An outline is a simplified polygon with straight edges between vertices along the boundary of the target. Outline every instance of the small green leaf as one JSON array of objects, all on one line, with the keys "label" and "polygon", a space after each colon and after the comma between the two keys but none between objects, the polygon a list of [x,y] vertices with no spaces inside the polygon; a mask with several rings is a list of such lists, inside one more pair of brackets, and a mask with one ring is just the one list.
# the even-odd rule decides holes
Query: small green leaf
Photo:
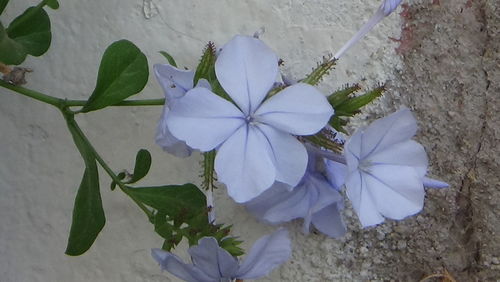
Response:
[{"label": "small green leaf", "polygon": [[65,253],[71,256],[77,256],[83,254],[90,248],[105,224],[105,217],[101,197],[99,191],[99,184],[97,172],[97,167],[94,161],[94,165],[86,168],[75,201],[69,239]]},{"label": "small green leaf", "polygon": [[9,1],[10,0],[0,0],[0,15],[2,14]]},{"label": "small green leaf", "polygon": [[148,150],[142,149],[140,150],[139,150],[136,156],[136,160],[134,169],[133,174],[131,180],[127,183],[134,183],[146,176],[150,169],[152,160],[151,155]]},{"label": "small green leaf", "polygon": [[177,65],[175,59],[168,53],[164,51],[160,51],[159,53],[165,57],[170,65],[176,67],[177,67]]},{"label": "small green leaf", "polygon": [[22,14],[14,19],[6,30],[9,37],[24,47],[26,53],[35,56],[40,56],[48,50],[51,42],[51,32],[50,30],[51,26],[49,17],[44,9],[37,7],[30,7]]},{"label": "small green leaf", "polygon": [[305,78],[300,81],[300,82],[305,83],[312,85],[316,85],[322,80],[324,76],[328,75],[330,71],[336,64],[336,59],[329,56],[328,57],[324,57],[322,62],[318,64],[316,68]]},{"label": "small green leaf", "polygon": [[[123,180],[126,176],[126,173],[124,172],[119,172],[117,176],[119,180]],[[110,185],[110,189],[113,191],[116,187],[117,183],[114,181],[112,181]]]},{"label": "small green leaf", "polygon": [[192,184],[185,184],[183,185],[174,185],[154,187],[134,188],[128,188],[127,190],[134,198],[151,207],[167,215],[174,217],[181,215],[185,218],[190,218],[206,211],[206,200],[205,196],[198,187]]},{"label": "small green leaf", "polygon": [[9,38],[3,26],[0,21],[0,62],[1,62],[7,65],[18,65],[22,63],[25,59],[27,55],[23,46],[15,41]]},{"label": "small green leaf", "polygon": [[59,4],[57,0],[48,0],[46,4],[48,4],[46,5],[55,10],[57,10],[59,8]]},{"label": "small green leaf", "polygon": [[198,81],[202,78],[210,80],[212,76],[215,76],[215,70],[216,52],[214,43],[209,42],[204,49],[202,57],[197,67],[193,81],[193,85],[197,85]]},{"label": "small green leaf", "polygon": [[101,61],[95,89],[88,101],[81,111],[86,112],[92,111],[116,104],[131,96],[140,92],[145,86],[149,77],[148,65],[146,57],[140,50],[140,49],[131,42],[126,40],[120,40],[110,45],[106,50]]}]

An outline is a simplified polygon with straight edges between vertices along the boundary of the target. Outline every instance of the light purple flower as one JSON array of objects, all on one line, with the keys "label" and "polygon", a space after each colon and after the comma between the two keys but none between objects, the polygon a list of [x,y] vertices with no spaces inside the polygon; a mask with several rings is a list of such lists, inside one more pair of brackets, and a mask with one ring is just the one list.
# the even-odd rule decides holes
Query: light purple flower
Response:
[{"label": "light purple flower", "polygon": [[376,12],[360,29],[338,52],[334,56],[334,58],[338,59],[349,49],[353,46],[360,40],[377,24],[385,17],[391,14],[398,6],[403,0],[383,0],[381,5]]},{"label": "light purple flower", "polygon": [[410,139],[415,135],[417,128],[416,120],[408,109],[404,108],[388,116],[375,121],[365,129],[357,130],[345,145],[344,151],[348,168],[348,173],[346,180],[347,195],[351,201],[363,227],[375,225],[384,221],[384,217],[399,220],[419,212],[422,208],[425,194],[424,185],[439,188],[447,186],[444,182],[433,180],[425,177],[427,172],[428,162],[427,156],[423,146]]},{"label": "light purple flower", "polygon": [[192,264],[186,264],[180,258],[173,254],[159,249],[152,249],[152,257],[160,264],[162,270],[166,270],[179,278],[189,282],[208,282],[231,281],[234,279],[257,279],[267,275],[275,268],[288,260],[291,255],[291,242],[285,229],[281,229],[271,234],[263,237],[256,241],[242,263],[240,264],[238,260],[218,245],[217,240],[212,237],[205,237],[199,240],[198,245],[189,248],[188,252],[191,256]]},{"label": "light purple flower", "polygon": [[[341,215],[341,211],[343,208],[343,199],[339,192],[340,188],[343,184],[343,177],[346,171],[345,165],[330,161],[326,161],[320,156],[309,151],[309,161],[307,170],[304,176],[298,185],[292,189],[288,185],[277,182],[273,186],[258,197],[245,204],[248,211],[258,218],[268,223],[275,224],[286,222],[299,218],[304,218],[303,229],[304,233],[308,235],[311,223],[321,232],[331,237],[338,238],[345,234],[346,228]],[[325,177],[328,170],[331,178]]]},{"label": "light purple flower", "polygon": [[[156,143],[166,151],[178,157],[185,157],[190,156],[193,150],[183,141],[179,140],[172,135],[166,123],[166,117],[169,111],[175,104],[177,100],[184,96],[187,91],[193,88],[194,71],[178,69],[168,64],[156,64],[154,67],[154,73],[164,92],[166,101],[163,111],[157,126],[157,130],[155,138]],[[210,86],[206,80],[203,79],[199,81],[198,86],[208,88],[210,89]]]},{"label": "light purple flower", "polygon": [[316,133],[325,126],[334,111],[325,97],[315,88],[307,84],[299,83],[286,88],[277,94],[265,100],[267,94],[274,84],[278,75],[278,57],[261,41],[251,37],[237,36],[224,46],[215,64],[216,76],[221,85],[233,100],[234,104],[218,96],[205,88],[197,87],[187,92],[185,96],[179,99],[166,117],[167,126],[175,137],[186,142],[188,146],[207,152],[217,147],[215,166],[219,181],[226,184],[230,196],[237,202],[246,202],[260,194],[271,186],[276,180],[293,186],[297,185],[304,174],[307,164],[307,154],[305,148],[293,135],[308,135]]}]

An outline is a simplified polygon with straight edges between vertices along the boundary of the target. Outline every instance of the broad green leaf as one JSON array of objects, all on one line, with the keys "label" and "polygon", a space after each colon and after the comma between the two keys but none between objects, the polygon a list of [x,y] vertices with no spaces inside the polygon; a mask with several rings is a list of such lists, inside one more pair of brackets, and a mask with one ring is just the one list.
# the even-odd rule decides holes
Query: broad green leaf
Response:
[{"label": "broad green leaf", "polygon": [[131,96],[140,92],[145,86],[149,77],[148,65],[146,57],[140,50],[140,49],[131,42],[126,40],[120,40],[110,45],[106,50],[103,55],[99,69],[96,86],[91,96],[84,107],[82,108],[82,112],[88,112],[103,108],[118,103]]},{"label": "broad green leaf", "polygon": [[176,67],[177,67],[177,65],[175,59],[168,53],[164,51],[160,51],[159,53],[165,57],[170,65]]},{"label": "broad green leaf", "polygon": [[105,224],[105,217],[100,194],[97,172],[97,167],[94,161],[94,166],[86,168],[75,201],[72,222],[69,239],[65,253],[72,256],[77,256],[82,254],[90,248]]},{"label": "broad green leaf", "polygon": [[151,207],[169,216],[176,217],[180,215],[186,219],[197,215],[206,210],[206,200],[205,196],[198,187],[192,184],[185,184],[183,185],[174,185],[154,187],[134,188],[128,188],[128,192],[133,195],[134,198]]},{"label": "broad green leaf", "polygon": [[166,214],[159,212],[154,215],[154,221],[153,223],[155,228],[155,232],[159,234],[161,237],[165,238],[173,233],[173,229],[171,225],[167,222],[166,218]]},{"label": "broad green leaf", "polygon": [[47,2],[47,6],[48,6],[53,9],[55,10],[59,8],[59,4],[57,0],[48,0]]},{"label": "broad green leaf", "polygon": [[9,65],[18,65],[22,63],[25,59],[27,55],[25,51],[24,47],[15,41],[9,38],[2,24],[0,22],[0,62]]},{"label": "broad green leaf", "polygon": [[6,30],[9,37],[24,47],[26,53],[35,56],[40,56],[48,50],[51,42],[51,33],[50,28],[51,26],[49,17],[43,8],[36,7],[30,7],[22,14],[13,20]]},{"label": "broad green leaf", "polygon": [[9,1],[10,0],[0,0],[0,15],[2,14]]},{"label": "broad green leaf", "polygon": [[136,160],[134,169],[133,174],[131,180],[127,183],[134,183],[146,176],[150,169],[152,160],[151,155],[148,150],[142,149],[140,150],[139,150],[136,156]]},{"label": "broad green leaf", "polygon": [[76,197],[74,206],[72,224],[66,252],[66,254],[74,256],[83,254],[90,248],[105,224],[105,218],[100,193],[98,173],[95,155],[87,142],[75,121],[73,116],[65,115],[68,127],[75,144],[79,151],[85,163],[85,172]]}]

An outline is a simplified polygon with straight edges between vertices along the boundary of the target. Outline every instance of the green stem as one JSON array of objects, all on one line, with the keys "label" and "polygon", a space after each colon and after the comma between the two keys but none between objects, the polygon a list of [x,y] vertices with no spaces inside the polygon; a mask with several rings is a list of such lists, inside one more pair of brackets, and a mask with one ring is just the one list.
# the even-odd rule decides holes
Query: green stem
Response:
[{"label": "green stem", "polygon": [[[111,106],[157,106],[164,105],[165,101],[165,99],[145,99],[143,100],[133,100],[123,101]],[[85,100],[64,100],[64,104],[71,107],[76,106],[83,106],[88,102]]]},{"label": "green stem", "polygon": [[93,151],[95,155],[97,161],[103,168],[117,185],[119,186],[122,191],[134,201],[137,205],[147,216],[149,220],[152,220],[154,216],[152,212],[142,203],[135,198],[127,189],[128,189],[121,181],[117,176],[105,162],[97,153],[94,149],[89,142],[89,146]]},{"label": "green stem", "polygon": [[[129,192],[127,187],[123,184],[119,178],[101,157],[92,145],[81,129],[76,122],[71,123],[75,129],[81,137],[91,151],[97,161],[111,178],[118,185],[122,191],[134,201],[143,211],[147,216],[150,221],[153,220],[154,215],[146,206],[139,201]],[[69,114],[62,111],[65,119],[73,118],[71,113]]]},{"label": "green stem", "polygon": [[48,0],[43,0],[43,1],[39,3],[36,7],[38,9],[42,8],[46,5],[47,5]]},{"label": "green stem", "polygon": [[58,108],[61,109],[64,104],[64,100],[51,96],[32,90],[22,87],[13,85],[6,82],[0,79],[0,86],[6,88],[10,90],[39,101],[49,104]]},{"label": "green stem", "polygon": [[[20,94],[34,99],[54,106],[60,109],[65,107],[82,106],[86,104],[87,100],[70,100],[58,98],[19,86],[12,85],[0,79],[0,86]],[[133,100],[123,101],[118,103],[112,106],[159,106],[164,105],[166,99],[146,99],[142,100]]]},{"label": "green stem", "polygon": [[[0,86],[8,89],[12,91],[31,98],[51,105],[61,110],[65,119],[68,121],[73,119],[74,113],[67,109],[68,106],[83,106],[87,101],[71,100],[66,100],[47,95],[39,92],[22,87],[10,84],[0,79]],[[72,122],[73,126],[78,132],[78,133],[87,144],[98,162],[112,179],[117,183],[121,190],[133,200],[144,212],[151,221],[154,215],[146,206],[136,199],[135,199],[133,195],[129,193],[126,187],[112,170],[100,156],[85,135],[76,122]],[[115,106],[136,106],[159,105],[164,105],[164,99],[151,99],[149,100],[141,100],[123,101],[119,103]]]}]

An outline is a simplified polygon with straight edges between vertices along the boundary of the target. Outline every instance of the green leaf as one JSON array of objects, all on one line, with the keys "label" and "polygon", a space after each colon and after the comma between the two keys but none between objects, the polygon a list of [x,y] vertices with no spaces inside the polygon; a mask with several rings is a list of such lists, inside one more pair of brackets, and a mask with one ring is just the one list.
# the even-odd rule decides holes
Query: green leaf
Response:
[{"label": "green leaf", "polygon": [[2,24],[0,22],[0,62],[9,65],[18,65],[22,63],[25,59],[27,55],[25,51],[24,47],[15,41],[9,38]]},{"label": "green leaf", "polygon": [[166,238],[170,236],[174,232],[174,228],[166,221],[166,214],[159,212],[155,214],[154,218],[154,222],[155,232],[159,234],[161,237]]},{"label": "green leaf", "polygon": [[[126,176],[126,173],[124,172],[119,172],[117,176],[119,180],[123,180]],[[117,183],[114,181],[112,181],[110,185],[110,189],[113,191],[116,187]]]},{"label": "green leaf", "polygon": [[134,183],[146,176],[150,169],[152,160],[151,155],[148,150],[142,149],[140,150],[139,150],[136,156],[136,160],[134,169],[133,174],[131,180],[127,183]]},{"label": "green leaf", "polygon": [[0,15],[2,14],[9,1],[10,0],[0,0]]},{"label": "green leaf", "polygon": [[198,66],[195,73],[193,81],[193,85],[197,85],[199,79],[203,78],[209,80],[213,77],[215,77],[215,70],[216,52],[214,43],[209,42],[204,49],[202,57]]},{"label": "green leaf", "polygon": [[40,56],[48,50],[51,42],[51,32],[50,30],[51,26],[49,17],[45,10],[39,7],[30,7],[22,14],[12,21],[6,31],[9,37],[24,47],[25,52],[34,56]]},{"label": "green leaf", "polygon": [[72,115],[65,115],[66,122],[75,144],[79,151],[85,163],[86,168],[75,201],[72,223],[67,247],[66,254],[74,256],[81,255],[90,248],[105,224],[105,219],[100,192],[97,166],[95,156],[91,148],[84,137]]},{"label": "green leaf", "polygon": [[131,96],[140,92],[145,86],[147,82],[149,74],[146,56],[141,52],[139,48],[129,41],[125,40],[120,40],[110,45],[106,50],[101,61],[95,89],[88,101],[81,111],[86,112],[92,111],[116,104]]},{"label": "green leaf", "polygon": [[46,4],[48,4],[46,5],[55,10],[57,10],[59,8],[59,4],[57,0],[48,0]]},{"label": "green leaf", "polygon": [[174,59],[170,54],[164,51],[160,51],[159,53],[165,57],[170,65],[176,67],[177,67],[176,61]]},{"label": "green leaf", "polygon": [[154,187],[132,188],[128,188],[127,190],[134,198],[151,207],[169,216],[176,217],[180,215],[184,218],[189,218],[205,212],[206,206],[206,200],[205,196],[198,187],[192,184],[185,184],[183,185],[174,185]]},{"label": "green leaf", "polygon": [[83,254],[90,248],[105,224],[105,217],[101,197],[99,191],[99,184],[97,172],[97,167],[94,161],[94,165],[86,168],[75,201],[73,213],[72,222],[69,239],[65,253],[72,256],[77,256]]},{"label": "green leaf", "polygon": [[336,59],[329,56],[330,57],[324,57],[322,62],[318,64],[316,68],[305,78],[300,81],[300,82],[305,83],[312,85],[316,85],[322,80],[324,76],[328,75],[331,70],[336,64]]}]

